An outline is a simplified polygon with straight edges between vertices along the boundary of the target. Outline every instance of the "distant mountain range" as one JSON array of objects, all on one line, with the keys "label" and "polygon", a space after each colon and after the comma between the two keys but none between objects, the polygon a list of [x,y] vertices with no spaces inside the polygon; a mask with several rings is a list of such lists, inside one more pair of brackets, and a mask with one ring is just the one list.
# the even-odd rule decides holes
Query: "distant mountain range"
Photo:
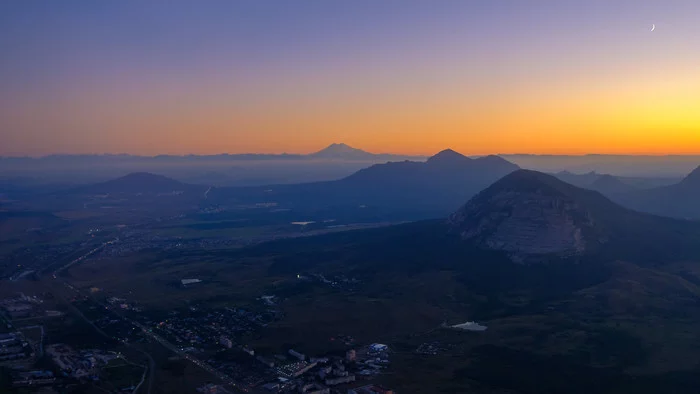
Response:
[{"label": "distant mountain range", "polygon": [[169,155],[143,156],[124,154],[87,155],[51,155],[37,158],[25,157],[0,157],[0,166],[27,162],[37,163],[41,162],[48,163],[59,163],[64,164],[92,162],[99,161],[109,163],[128,161],[135,162],[195,162],[225,160],[313,160],[321,159],[328,160],[369,161],[410,160],[424,160],[426,156],[405,155],[381,153],[377,154],[354,148],[344,143],[334,143],[316,152],[308,154],[290,154],[286,153],[274,154],[243,153],[239,154],[193,155]]},{"label": "distant mountain range", "polygon": [[[32,194],[29,189],[22,198],[35,207],[50,207],[55,210],[76,209],[98,206],[108,206],[115,215],[118,208],[174,212],[178,210],[189,212],[204,210],[220,211],[237,211],[260,207],[264,210],[291,212],[302,221],[310,216],[322,220],[344,220],[348,222],[385,222],[406,221],[444,216],[453,211],[469,198],[503,176],[519,168],[515,165],[495,155],[473,159],[447,149],[423,162],[405,161],[376,164],[358,171],[351,175],[334,181],[242,187],[218,187],[211,184],[191,184],[148,172],[136,172],[106,181],[76,186],[68,185],[64,187]],[[362,154],[337,144],[329,154],[336,154],[339,149],[353,155]],[[211,181],[219,180],[213,172]]]},{"label": "distant mountain range", "polygon": [[[424,161],[400,161],[372,165],[340,180],[308,183],[243,187],[213,187],[207,203],[228,206],[244,204],[273,203],[285,209],[310,209],[336,207],[368,207],[382,211],[403,212],[406,218],[423,218],[447,215],[465,201],[507,174],[519,170],[518,166],[498,156],[470,158],[447,148]],[[658,180],[617,177],[598,173],[575,174],[565,171],[554,174],[551,178],[586,189],[596,191],[624,206],[638,211],[685,219],[700,219],[700,167],[679,182],[667,185],[668,179]],[[184,183],[165,176],[138,171],[109,181],[58,190],[58,194],[158,194],[184,192],[194,197],[215,184],[217,179],[213,176],[209,185]],[[321,156],[332,155],[361,158],[365,153],[342,144],[336,144],[317,154]],[[665,186],[651,187],[656,182]]]},{"label": "distant mountain range", "polygon": [[[350,324],[365,309],[380,306],[374,316],[393,328],[425,324],[419,334],[412,332],[394,341],[409,352],[429,339],[459,344],[452,357],[431,357],[432,369],[448,370],[444,392],[466,392],[454,388],[459,383],[482,389],[478,393],[696,393],[699,369],[695,331],[700,324],[700,223],[636,212],[616,204],[597,192],[570,185],[552,176],[522,169],[510,173],[471,199],[447,219],[429,220],[389,227],[273,242],[237,251],[226,257],[232,261],[246,261],[235,268],[253,267],[270,281],[303,273],[357,278],[363,284],[355,294],[362,294],[360,313],[334,316],[333,324]],[[489,329],[481,334],[442,332],[437,327],[447,320],[451,322],[476,321]],[[347,303],[349,293],[324,293],[323,303],[338,302]],[[299,323],[296,329],[328,321],[319,316]],[[416,335],[414,346],[403,345]],[[290,278],[289,285],[300,286]],[[304,294],[304,300],[317,299]],[[395,315],[396,310],[411,311]]]},{"label": "distant mountain range", "polygon": [[485,186],[504,175],[520,168],[516,165],[496,156],[489,156],[473,159],[458,153],[450,149],[446,149],[431,157],[424,162],[413,162],[409,161],[378,164],[359,171],[343,180],[345,182],[366,185],[372,184],[377,187],[387,187],[392,185],[411,186],[416,186],[427,188],[452,185],[453,186],[463,183],[474,185],[479,184]]},{"label": "distant mountain range", "polygon": [[634,211],[619,205],[596,191],[576,187],[547,174],[529,170],[514,170],[474,196],[445,219],[421,221],[389,228],[361,232],[356,238],[371,240],[382,242],[382,248],[399,247],[398,240],[409,235],[414,242],[410,247],[424,248],[425,253],[443,256],[451,250],[456,254],[449,259],[457,258],[460,253],[478,254],[478,250],[501,253],[509,258],[515,257],[516,261],[543,262],[555,260],[588,261],[596,262],[622,260],[645,264],[655,264],[670,260],[700,259],[700,222],[682,220]]},{"label": "distant mountain range", "polygon": [[665,155],[661,156],[641,155],[619,155],[597,154],[575,155],[545,155],[523,154],[500,154],[500,156],[524,168],[545,172],[569,171],[573,173],[583,173],[592,172],[614,174],[619,176],[634,177],[677,177],[690,171],[700,163],[700,155]]},{"label": "distant mountain range", "polygon": [[[19,190],[45,188],[60,188],[65,186],[87,184],[108,180],[133,172],[147,172],[161,174],[188,183],[222,186],[258,186],[272,184],[292,184],[336,180],[354,173],[370,165],[408,160],[418,162],[426,161],[427,157],[396,154],[372,153],[341,143],[334,143],[319,151],[307,154],[256,154],[178,155],[140,156],[126,154],[88,155],[53,155],[39,158],[19,157],[0,157],[0,190]],[[697,166],[700,158],[695,156],[666,156],[662,157],[597,155],[572,156],[524,155],[498,155],[519,167],[552,173],[561,172],[560,178],[579,186],[593,187],[606,193],[623,193],[622,185],[591,185],[593,181],[585,178],[596,178],[602,174],[613,174],[625,184],[638,188],[648,188],[667,185],[678,182],[684,174]],[[567,179],[564,175],[569,173],[572,177]],[[581,182],[574,179],[580,176]]]},{"label": "distant mountain range", "polygon": [[688,175],[679,183],[666,186],[612,195],[614,200],[628,207],[641,211],[667,216],[688,219],[700,219],[700,166]]},{"label": "distant mountain range", "polygon": [[437,154],[424,162],[406,161],[373,165],[342,179],[334,181],[287,185],[280,185],[246,188],[216,188],[210,195],[210,199],[224,205],[245,202],[274,202],[287,208],[303,208],[337,206],[369,207],[395,211],[412,212],[419,217],[433,217],[445,215],[455,209],[467,199],[501,177],[519,168],[517,166],[497,156],[490,156],[474,159],[467,157],[448,149]]},{"label": "distant mountain range", "polygon": [[125,154],[115,155],[55,155],[37,158],[23,157],[0,157],[0,190],[8,180],[14,184],[23,183],[23,187],[34,187],[44,184],[76,185],[93,183],[111,179],[133,172],[146,172],[162,174],[184,182],[225,186],[249,186],[271,184],[312,182],[338,179],[373,164],[395,161],[411,160],[418,161],[426,159],[422,156],[399,155],[367,152],[338,142],[317,152],[306,154],[242,154],[137,156]]},{"label": "distant mountain range", "polygon": [[611,195],[631,192],[639,189],[629,184],[624,182],[619,178],[608,174],[604,174],[590,184],[588,188],[592,190],[598,191],[605,195]]},{"label": "distant mountain range", "polygon": [[576,174],[566,171],[562,171],[552,175],[565,182],[587,189],[598,191],[623,206],[639,211],[665,216],[684,219],[700,219],[700,166],[682,179],[664,178],[638,178],[622,177],[592,172],[581,174]]},{"label": "distant mountain range", "polygon": [[669,177],[632,177],[598,173],[594,171],[586,173],[578,174],[567,171],[562,171],[552,174],[561,180],[576,186],[598,191],[606,195],[612,195],[635,191],[636,190],[648,189],[675,184],[681,181],[682,177],[675,178]]},{"label": "distant mountain range", "polygon": [[[562,171],[552,175],[563,181],[571,184],[580,187],[601,192],[605,195],[624,193],[642,189],[638,181],[636,187],[633,181],[608,174],[599,174],[595,172],[591,172],[583,174],[574,174],[567,171]],[[654,185],[653,180],[645,179],[644,180]]]},{"label": "distant mountain range", "polygon": [[186,184],[164,176],[150,173],[138,172],[140,173],[132,173],[119,178],[99,183],[79,187],[69,190],[73,193],[84,194],[137,194],[142,193],[146,194],[161,193],[196,192],[206,190],[207,186]]},{"label": "distant mountain range", "polygon": [[302,155],[302,157],[312,159],[342,160],[357,161],[371,161],[384,160],[388,161],[405,160],[424,160],[426,156],[421,156],[401,155],[381,153],[379,154],[371,153],[360,149],[354,148],[344,143],[334,143],[329,146],[317,152],[306,155]]}]

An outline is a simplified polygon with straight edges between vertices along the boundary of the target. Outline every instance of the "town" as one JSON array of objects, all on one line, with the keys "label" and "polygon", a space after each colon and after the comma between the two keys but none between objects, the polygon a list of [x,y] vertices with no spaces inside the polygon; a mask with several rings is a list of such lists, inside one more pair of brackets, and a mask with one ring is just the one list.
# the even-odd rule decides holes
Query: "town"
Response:
[{"label": "town", "polygon": [[[220,383],[208,383],[198,388],[199,392],[213,393],[242,392],[263,393],[394,393],[389,389],[372,383],[372,378],[390,368],[390,350],[387,345],[376,343],[360,345],[351,337],[339,334],[336,340],[347,348],[343,353],[331,350],[328,354],[308,355],[294,349],[279,349],[275,352],[255,350],[246,340],[255,337],[263,327],[285,317],[274,295],[262,295],[251,308],[237,307],[209,308],[204,305],[193,305],[186,309],[170,311],[161,315],[155,312],[144,312],[135,301],[104,294],[94,287],[84,294],[66,283],[64,288],[75,293],[69,304],[102,334],[118,343],[133,346],[150,342],[160,343],[181,359],[191,362],[212,374]],[[46,293],[41,295],[19,295],[0,301],[1,316],[7,322],[0,336],[0,365],[11,371],[12,387],[65,387],[90,383],[110,392],[128,391],[138,393],[147,378],[148,367],[139,361],[132,360],[112,345],[102,348],[84,347],[79,343],[46,343],[43,325],[24,323],[37,321],[46,324],[66,316],[66,312],[46,308],[55,306],[53,294]],[[299,276],[300,280],[315,280],[335,286],[339,283],[352,283],[347,279],[330,280],[320,275]]]}]

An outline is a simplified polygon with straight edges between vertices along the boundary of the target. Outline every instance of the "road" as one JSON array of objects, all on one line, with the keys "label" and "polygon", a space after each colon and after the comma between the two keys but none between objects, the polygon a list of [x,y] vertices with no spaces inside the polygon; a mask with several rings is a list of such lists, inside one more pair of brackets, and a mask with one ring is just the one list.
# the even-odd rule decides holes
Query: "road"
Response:
[{"label": "road", "polygon": [[114,240],[105,242],[99,246],[89,251],[85,254],[77,258],[62,266],[53,272],[53,276],[56,277],[57,274],[77,263],[78,263],[95,253],[109,245],[110,245],[119,241],[116,237]]},{"label": "road", "polygon": [[[60,283],[79,294],[81,293],[74,287],[64,280],[58,280],[57,274],[73,265],[82,261],[93,254],[109,245],[119,242],[117,237],[114,240],[108,241],[88,251],[84,254],[70,261],[54,271],[52,277],[55,283]],[[144,375],[148,372],[148,385],[146,393],[151,394],[156,366],[155,362],[151,355],[131,344],[122,342],[128,347],[144,355],[148,360],[148,367],[142,366],[145,368]],[[61,296],[61,292],[53,292],[79,317],[96,330],[101,335],[109,339],[115,339],[98,327],[77,308],[72,303]],[[42,343],[44,334],[42,326]],[[43,353],[43,343],[40,351]],[[44,286],[49,286],[46,281]],[[144,382],[142,381],[139,386]]]},{"label": "road", "polygon": [[[167,349],[184,358],[213,375],[228,385],[244,392],[249,392],[246,388],[239,385],[229,376],[221,372],[204,362],[186,353],[162,337],[152,332],[152,330],[138,322],[125,316],[117,311],[111,309],[111,312],[125,321],[142,330],[145,335],[157,342]],[[54,271],[52,276],[55,281],[61,283],[68,288],[72,290],[80,297],[86,297],[96,304],[107,310],[109,309],[108,305],[104,304],[97,300],[89,294],[82,294],[80,290],[76,288],[66,281],[57,277],[58,273],[81,261],[105,247],[119,241],[118,238],[111,241],[106,242],[83,255],[69,262],[65,265]],[[66,300],[63,299],[75,313],[95,329],[99,333],[107,338],[119,340],[127,346],[143,354],[148,358],[150,374],[148,381],[148,388],[147,393],[150,394],[151,392],[154,379],[155,363],[151,355],[131,344],[110,336],[98,327],[84,315],[81,311]]]},{"label": "road", "polygon": [[[136,321],[127,317],[115,310],[109,310],[115,315],[121,319],[140,329],[148,337],[174,353],[198,366],[230,386],[238,389],[247,393],[247,389],[239,385],[229,376],[221,372],[204,362],[188,354],[177,347],[164,338],[154,333],[151,329]],[[96,300],[89,295],[83,294],[77,289],[68,283],[64,281],[63,284],[75,292],[80,297],[87,297],[93,302],[106,310],[109,309],[108,305],[102,303]],[[76,312],[101,334],[113,339],[120,340],[111,337],[90,321],[75,307],[70,305]],[[150,355],[127,342],[119,340],[124,344],[148,356],[151,371],[155,370],[155,363]],[[148,393],[150,393],[153,380],[152,373],[149,382],[149,386]]]},{"label": "road", "polygon": [[[129,343],[123,341],[119,341],[131,349],[143,354],[148,360],[149,366],[148,364],[147,370],[149,375],[148,382],[147,394],[151,394],[156,365],[154,360],[150,354]],[[97,326],[89,319],[77,308],[70,302],[60,295],[60,292],[56,292],[63,302],[79,317],[96,330],[99,334],[108,339],[113,340],[119,340],[119,339],[112,337]],[[79,291],[63,280],[64,285],[80,294]]]}]

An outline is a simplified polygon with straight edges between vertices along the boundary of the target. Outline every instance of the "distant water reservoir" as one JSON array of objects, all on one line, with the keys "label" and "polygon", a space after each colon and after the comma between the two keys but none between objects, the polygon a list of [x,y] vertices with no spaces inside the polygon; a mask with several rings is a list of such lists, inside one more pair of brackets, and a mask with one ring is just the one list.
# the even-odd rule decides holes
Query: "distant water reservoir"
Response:
[{"label": "distant water reservoir", "polygon": [[456,329],[472,331],[485,331],[487,328],[487,326],[482,325],[472,321],[469,321],[464,323],[450,326],[449,327]]}]

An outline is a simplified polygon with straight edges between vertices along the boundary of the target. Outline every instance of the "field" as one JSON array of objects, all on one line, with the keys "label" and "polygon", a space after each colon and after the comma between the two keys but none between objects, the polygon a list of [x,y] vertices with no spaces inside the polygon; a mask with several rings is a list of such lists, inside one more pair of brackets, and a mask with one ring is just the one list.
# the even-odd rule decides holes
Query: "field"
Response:
[{"label": "field", "polygon": [[[298,243],[290,240],[250,249],[173,253],[143,253],[126,261],[93,260],[69,270],[70,280],[83,288],[98,286],[111,295],[128,298],[153,311],[196,305],[212,307],[256,305],[260,296],[270,294],[277,296],[285,317],[265,327],[257,336],[249,338],[249,345],[262,354],[272,354],[291,347],[309,354],[342,353],[346,347],[334,339],[340,336],[352,336],[359,345],[377,342],[389,344],[393,351],[391,372],[378,376],[378,381],[406,392],[454,392],[457,388],[489,393],[518,388],[520,393],[557,392],[564,384],[570,392],[603,392],[603,387],[628,392],[669,385],[681,391],[694,381],[700,361],[699,349],[692,337],[697,315],[660,325],[665,301],[645,292],[631,296],[630,290],[621,292],[617,281],[602,280],[596,284],[581,283],[579,295],[561,294],[554,288],[546,301],[535,301],[533,294],[524,290],[503,293],[468,284],[461,269],[403,272],[386,267],[370,272],[360,266],[345,266],[347,255],[334,253],[328,243],[361,250],[347,242],[353,236],[349,233],[327,236],[322,242],[312,238],[303,241],[302,250],[318,241],[319,247],[300,253],[286,247],[296,248]],[[333,287],[318,281],[303,280],[309,273],[357,275],[361,283],[352,288]],[[622,263],[616,268],[645,289],[663,287],[667,280],[665,275],[639,277],[638,270]],[[442,325],[460,323],[477,318],[488,327],[488,331],[477,333],[445,329]],[[416,354],[421,344],[434,342],[445,348],[434,355]],[[542,365],[559,373],[560,378],[549,378],[546,385],[535,383],[543,370]],[[176,283],[183,277],[198,277],[204,281],[186,289]],[[642,317],[635,308],[644,293],[646,307],[659,306]],[[570,381],[585,380],[584,376],[596,376],[599,382],[570,387]],[[493,374],[499,365],[508,379]]]},{"label": "field", "polygon": [[[228,334],[238,345],[252,347],[258,355],[272,357],[292,348],[310,355],[343,355],[348,348],[386,342],[391,350],[391,366],[369,381],[382,382],[402,393],[455,392],[532,394],[546,392],[656,393],[660,386],[681,394],[697,384],[700,353],[694,329],[700,321],[700,272],[693,260],[644,265],[623,260],[544,263],[539,265],[514,264],[501,254],[467,247],[445,231],[441,220],[359,231],[348,230],[384,225],[377,213],[322,209],[299,212],[268,206],[242,206],[232,210],[209,212],[209,208],[151,212],[159,203],[158,198],[112,202],[116,208],[64,206],[54,214],[22,214],[5,222],[16,230],[42,222],[47,230],[17,231],[1,245],[8,279],[0,287],[0,295],[8,298],[20,292],[46,295],[45,309],[62,311],[64,316],[26,321],[26,327],[41,322],[46,331],[46,343],[67,343],[79,349],[98,348],[124,352],[129,362],[105,370],[107,390],[129,387],[142,379],[138,367],[149,362],[141,351],[150,354],[156,365],[152,380],[154,392],[190,391],[216,378],[126,324],[115,324],[114,338],[108,339],[87,322],[126,316],[154,327],[171,319],[196,318],[190,329],[209,315],[240,308],[265,319],[238,326]],[[221,354],[218,335],[207,339],[210,348],[193,350],[201,359],[236,360],[235,348]],[[446,327],[474,320],[488,327],[484,332],[460,331]],[[177,346],[207,347],[188,337]],[[135,348],[122,345],[115,338],[128,338]],[[183,286],[182,279],[200,279],[199,283]],[[17,272],[37,270],[17,280]],[[275,296],[271,306],[262,296]]]}]

